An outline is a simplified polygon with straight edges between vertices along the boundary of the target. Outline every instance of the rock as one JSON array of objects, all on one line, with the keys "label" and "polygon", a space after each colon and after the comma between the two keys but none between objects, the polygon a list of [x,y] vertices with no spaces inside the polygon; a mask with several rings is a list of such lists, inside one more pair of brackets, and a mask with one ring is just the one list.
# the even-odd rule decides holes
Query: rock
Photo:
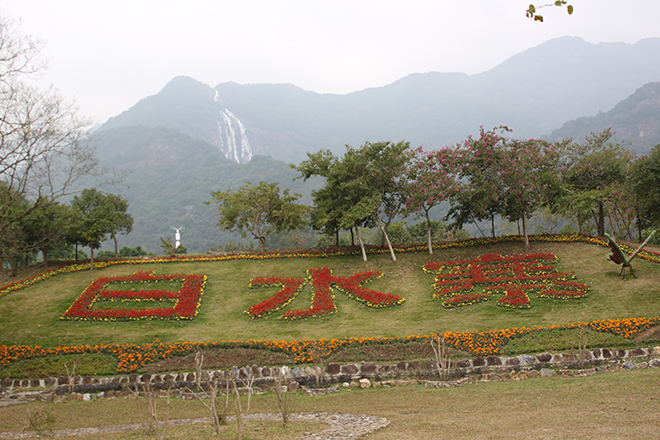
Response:
[{"label": "rock", "polygon": [[343,382],[342,385],[342,387],[347,388],[351,387],[350,386],[350,383],[348,382]]},{"label": "rock", "polygon": [[628,356],[633,356],[637,357],[646,355],[646,354],[643,348],[636,348],[632,350],[631,349],[628,353]]},{"label": "rock", "polygon": [[361,379],[360,378],[359,385],[360,383],[360,388],[365,389],[369,388],[371,387],[371,383],[369,379],[365,378]]},{"label": "rock", "polygon": [[375,363],[373,362],[367,362],[362,365],[360,370],[362,374],[373,374],[376,372],[377,368]]},{"label": "rock", "polygon": [[537,370],[532,370],[528,372],[527,371],[527,376],[530,378],[540,377],[541,375],[541,373]]},{"label": "rock", "polygon": [[502,365],[502,363],[501,359],[497,356],[490,356],[486,357],[487,364],[490,366]]},{"label": "rock", "polygon": [[360,386],[360,384],[359,383],[355,381],[351,381],[349,385],[350,388],[359,388]]},{"label": "rock", "polygon": [[9,387],[13,384],[13,380],[7,376],[0,381],[0,386],[5,387]]},{"label": "rock", "polygon": [[358,368],[356,365],[352,364],[347,364],[349,365],[343,365],[341,368],[341,372],[344,374],[353,375],[357,373],[358,372]]},{"label": "rock", "polygon": [[549,377],[555,374],[556,372],[555,370],[546,368],[542,368],[540,371],[540,376],[543,377]]},{"label": "rock", "polygon": [[340,373],[341,367],[339,364],[335,363],[331,363],[326,366],[326,373],[330,375],[335,375]]},{"label": "rock", "polygon": [[474,359],[472,363],[474,367],[481,366],[485,366],[486,362],[486,360],[482,357],[479,356]]},{"label": "rock", "polygon": [[635,368],[635,364],[630,361],[627,361],[622,364],[621,365],[622,368],[627,370]]},{"label": "rock", "polygon": [[648,368],[648,363],[646,362],[640,362],[635,365],[635,368],[640,369],[644,368]]},{"label": "rock", "polygon": [[520,365],[520,359],[516,357],[512,358],[510,358],[506,359],[505,364],[505,365],[510,366],[516,366]]},{"label": "rock", "polygon": [[650,361],[648,365],[649,365],[649,367],[655,368],[660,367],[660,359],[654,359]]},{"label": "rock", "polygon": [[290,381],[288,384],[288,389],[290,392],[294,392],[298,391],[299,387],[299,383],[296,381]]},{"label": "rock", "polygon": [[537,355],[536,356],[536,357],[538,361],[543,363],[550,362],[552,359],[552,354],[548,353],[542,353]]}]

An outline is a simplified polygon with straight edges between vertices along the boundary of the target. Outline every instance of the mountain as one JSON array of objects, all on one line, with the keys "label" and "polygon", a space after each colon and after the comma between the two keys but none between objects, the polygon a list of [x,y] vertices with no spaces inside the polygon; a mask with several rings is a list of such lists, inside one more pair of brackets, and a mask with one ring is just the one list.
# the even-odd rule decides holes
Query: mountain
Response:
[{"label": "mountain", "polygon": [[591,44],[577,37],[564,37],[551,40],[514,56],[489,71],[474,75],[432,72],[411,74],[387,86],[367,89],[345,95],[319,94],[288,84],[251,84],[221,83],[214,88],[189,77],[175,77],[158,94],[144,98],[128,110],[108,120],[99,130],[137,125],[166,127],[205,141],[219,149],[228,159],[244,164],[255,154],[271,156],[285,162],[297,163],[305,159],[307,152],[327,147],[340,155],[345,144],[360,145],[366,141],[407,140],[414,146],[423,145],[427,148],[438,148],[461,141],[469,134],[475,134],[482,125],[487,129],[505,124],[514,130],[513,135],[520,138],[537,137],[550,132],[570,120],[611,108],[643,84],[660,80],[660,38],[649,38],[633,44],[615,43]]},{"label": "mountain", "polygon": [[106,189],[127,199],[135,222],[133,233],[120,238],[120,246],[139,246],[158,253],[159,238],[173,236],[170,228],[183,226],[182,242],[191,252],[203,252],[212,247],[241,237],[218,229],[214,207],[204,204],[211,199],[211,192],[239,187],[247,181],[280,182],[280,186],[304,194],[303,202],[311,204],[310,192],[323,182],[293,180],[297,174],[286,164],[304,161],[306,153],[326,148],[341,156],[346,143],[357,147],[367,141],[402,140],[431,149],[452,145],[479,131],[479,127],[509,126],[519,138],[537,137],[552,132],[552,136],[582,138],[586,133],[612,126],[639,151],[646,151],[658,141],[658,82],[660,78],[660,38],[645,39],[634,44],[612,43],[592,44],[574,36],[554,39],[516,55],[489,71],[475,75],[431,72],[411,74],[387,86],[371,88],[344,95],[319,94],[288,84],[249,84],[223,83],[213,87],[189,77],[175,77],[157,94],[145,98],[101,126],[93,133],[102,167],[128,173],[121,186]]},{"label": "mountain", "polygon": [[561,139],[571,138],[581,142],[588,134],[600,132],[607,128],[611,127],[615,134],[610,141],[625,144],[630,143],[630,147],[639,154],[646,154],[656,145],[660,144],[660,81],[646,84],[638,89],[631,95],[616,105],[609,111],[592,116],[578,118],[567,122],[550,134],[547,139],[553,141]]},{"label": "mountain", "polygon": [[[94,138],[98,158],[102,167],[124,175],[121,185],[102,189],[115,194],[119,194],[129,202],[129,212],[134,218],[133,232],[125,236],[118,236],[119,246],[135,247],[139,245],[150,252],[161,253],[160,238],[173,237],[172,227],[185,227],[181,232],[182,242],[190,252],[206,252],[210,247],[220,245],[230,241],[245,241],[237,234],[220,230],[217,224],[216,205],[206,205],[214,191],[236,188],[250,181],[255,184],[262,180],[269,182],[280,182],[280,189],[289,188],[295,193],[303,193],[307,195],[301,202],[311,204],[310,193],[319,183],[313,180],[304,183],[300,180],[293,180],[298,174],[285,163],[265,156],[255,155],[248,164],[238,164],[228,159],[215,146],[172,129],[161,127],[129,126],[95,133]],[[110,251],[113,245],[107,241],[102,248]]]}]

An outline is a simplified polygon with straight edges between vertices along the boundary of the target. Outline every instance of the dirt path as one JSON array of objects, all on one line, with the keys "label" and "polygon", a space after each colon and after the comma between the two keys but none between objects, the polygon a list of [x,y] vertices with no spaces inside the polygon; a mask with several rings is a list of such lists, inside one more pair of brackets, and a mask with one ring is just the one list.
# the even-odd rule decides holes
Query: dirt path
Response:
[{"label": "dirt path", "polygon": [[[379,417],[364,415],[329,413],[292,413],[288,419],[292,421],[319,421],[329,424],[330,428],[315,434],[306,435],[300,438],[306,440],[333,440],[354,439],[389,425],[389,420]],[[54,436],[80,436],[107,433],[134,431],[142,429],[142,425],[138,424],[99,428],[84,428],[53,431],[48,434]],[[201,423],[212,423],[211,418],[173,419],[166,426],[177,426]],[[6,432],[0,434],[0,439],[14,439],[36,437],[38,433],[30,432]],[[273,413],[262,413],[260,414],[250,414],[246,416],[246,420],[281,420],[281,415]],[[228,416],[229,421],[235,420],[235,416]]]}]

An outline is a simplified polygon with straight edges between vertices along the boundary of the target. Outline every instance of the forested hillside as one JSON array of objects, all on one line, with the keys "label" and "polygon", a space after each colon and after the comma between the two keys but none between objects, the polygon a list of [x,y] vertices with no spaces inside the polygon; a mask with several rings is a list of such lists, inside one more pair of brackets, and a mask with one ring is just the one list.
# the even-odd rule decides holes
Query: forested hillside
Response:
[{"label": "forested hillside", "polygon": [[186,227],[182,232],[182,242],[190,252],[205,252],[209,248],[241,237],[218,229],[214,207],[204,204],[211,199],[210,192],[237,187],[248,181],[280,182],[281,188],[289,188],[294,192],[307,194],[306,202],[310,204],[309,192],[314,182],[292,181],[297,173],[284,163],[265,156],[257,156],[247,164],[236,164],[225,158],[217,148],[203,141],[192,138],[177,131],[161,127],[134,126],[108,130],[95,134],[101,165],[111,170],[126,173],[121,186],[106,189],[110,192],[120,194],[129,202],[129,210],[135,221],[133,231],[128,235],[119,237],[120,246],[133,247],[139,245],[150,252],[161,252],[159,237],[173,237],[172,227]]},{"label": "forested hillside", "polygon": [[653,82],[640,87],[636,92],[606,112],[602,112],[594,116],[586,116],[565,123],[561,128],[554,130],[548,138],[554,140],[565,138],[572,138],[577,141],[582,141],[589,133],[598,132],[610,127],[615,134],[611,141],[626,144],[630,143],[630,147],[639,154],[646,154],[656,145],[660,144],[660,82]]}]

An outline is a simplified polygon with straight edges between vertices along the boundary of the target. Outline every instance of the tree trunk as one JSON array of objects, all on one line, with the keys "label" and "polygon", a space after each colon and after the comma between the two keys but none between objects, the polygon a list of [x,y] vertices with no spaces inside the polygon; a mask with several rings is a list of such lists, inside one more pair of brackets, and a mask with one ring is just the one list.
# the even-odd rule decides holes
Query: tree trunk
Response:
[{"label": "tree trunk", "polygon": [[91,254],[90,261],[90,270],[93,270],[94,268],[93,263],[94,265],[94,249],[91,245],[90,248],[90,256]]},{"label": "tree trunk", "polygon": [[360,246],[363,258],[363,261],[367,262],[367,257],[366,252],[363,241],[362,240],[361,235],[360,235],[358,226],[355,226],[355,230]]},{"label": "tree trunk", "polygon": [[526,213],[524,209],[522,211],[522,224],[524,239],[524,245],[525,247],[529,247],[529,241],[528,237],[527,228]]},{"label": "tree trunk", "polygon": [[48,268],[48,251],[47,249],[43,249],[42,251],[44,262],[44,268]]},{"label": "tree trunk", "polygon": [[112,237],[114,241],[115,253],[115,260],[118,260],[118,246],[117,242],[116,235],[113,234]]},{"label": "tree trunk", "polygon": [[598,229],[597,233],[599,237],[604,237],[605,230],[604,229],[604,203],[599,201],[599,208],[597,225],[597,229]]},{"label": "tree trunk", "polygon": [[427,234],[428,246],[429,254],[433,254],[432,240],[431,221],[427,210],[425,212],[427,223]]},{"label": "tree trunk", "polygon": [[384,238],[386,241],[393,261],[396,261],[396,256],[393,249],[391,242],[379,216],[375,215],[379,228],[380,228]]},{"label": "tree trunk", "polygon": [[495,238],[495,233],[494,218],[494,214],[491,214],[491,225],[492,237]]},{"label": "tree trunk", "polygon": [[637,218],[638,236],[638,242],[642,243],[642,229],[641,222],[641,218],[638,214]]}]

